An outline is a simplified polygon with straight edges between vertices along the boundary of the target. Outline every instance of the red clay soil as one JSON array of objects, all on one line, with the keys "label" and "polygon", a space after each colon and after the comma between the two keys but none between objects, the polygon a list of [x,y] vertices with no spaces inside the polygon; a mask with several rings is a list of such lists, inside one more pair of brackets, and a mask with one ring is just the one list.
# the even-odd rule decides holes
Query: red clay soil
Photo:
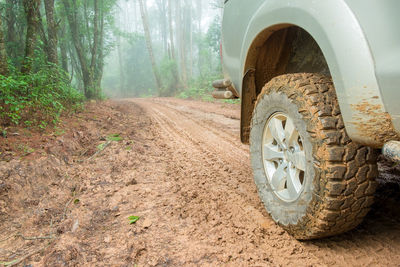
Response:
[{"label": "red clay soil", "polygon": [[[238,105],[169,99],[139,99],[90,103],[84,112],[65,119],[55,134],[23,131],[17,128],[8,130],[8,138],[0,137],[0,265],[37,266],[329,266],[398,266],[400,259],[400,169],[387,162],[381,161],[380,186],[376,195],[376,204],[361,226],[350,232],[336,237],[315,241],[299,242],[278,227],[266,213],[258,197],[249,162],[248,147],[239,142],[239,117],[240,109]],[[128,217],[133,215],[141,218],[135,223],[130,225]]]}]

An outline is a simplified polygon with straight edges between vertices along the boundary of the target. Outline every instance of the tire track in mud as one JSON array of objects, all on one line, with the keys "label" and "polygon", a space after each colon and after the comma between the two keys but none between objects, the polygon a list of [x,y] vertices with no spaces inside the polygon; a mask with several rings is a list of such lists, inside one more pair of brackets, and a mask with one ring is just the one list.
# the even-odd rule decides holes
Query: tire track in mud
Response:
[{"label": "tire track in mud", "polygon": [[[378,265],[396,266],[400,260],[398,253],[400,246],[400,228],[391,222],[391,218],[382,218],[378,220],[368,217],[364,223],[355,230],[340,236],[317,241],[301,242],[295,240],[280,229],[265,212],[258,198],[252,178],[249,161],[248,150],[240,143],[236,129],[226,127],[226,122],[219,123],[215,119],[204,116],[204,112],[193,109],[177,107],[158,99],[157,101],[147,100],[136,100],[134,101],[147,110],[148,115],[152,117],[160,128],[162,137],[167,145],[171,158],[170,170],[174,175],[180,189],[181,198],[180,215],[194,224],[187,226],[193,234],[192,238],[201,240],[200,244],[205,244],[197,261],[181,261],[180,264],[219,264],[224,263],[228,264],[261,266],[272,265],[320,266],[329,265],[349,266]],[[199,229],[196,225],[204,225]]]}]

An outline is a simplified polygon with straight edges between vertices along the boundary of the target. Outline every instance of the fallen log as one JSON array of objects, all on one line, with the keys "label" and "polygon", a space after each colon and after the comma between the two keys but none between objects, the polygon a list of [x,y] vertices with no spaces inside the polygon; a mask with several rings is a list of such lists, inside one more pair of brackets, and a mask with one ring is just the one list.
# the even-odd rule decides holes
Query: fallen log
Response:
[{"label": "fallen log", "polygon": [[214,90],[216,91],[212,92],[212,96],[216,99],[234,99],[235,97],[231,91],[225,90]]},{"label": "fallen log", "polygon": [[212,85],[213,87],[218,89],[222,88],[224,89],[232,85],[232,82],[228,79],[221,79],[223,80],[218,80],[214,81]]}]

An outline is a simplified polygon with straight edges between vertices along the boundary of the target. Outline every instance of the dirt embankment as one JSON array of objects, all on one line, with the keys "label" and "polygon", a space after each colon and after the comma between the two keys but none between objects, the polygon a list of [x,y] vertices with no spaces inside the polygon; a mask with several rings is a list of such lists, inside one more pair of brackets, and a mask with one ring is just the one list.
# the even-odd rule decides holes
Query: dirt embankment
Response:
[{"label": "dirt embankment", "polygon": [[[0,174],[0,261],[36,266],[232,266],[282,266],[379,265],[396,266],[400,261],[400,210],[399,169],[386,163],[381,163],[380,188],[377,194],[377,203],[362,225],[349,233],[333,238],[309,242],[298,242],[280,229],[268,216],[258,198],[249,163],[248,147],[239,142],[239,107],[227,104],[198,102],[172,99],[113,101],[90,105],[85,112],[74,118],[66,119],[58,134],[47,136],[40,135],[26,136],[23,132],[12,135],[7,139],[0,137]],[[127,218],[133,214],[141,218],[132,226]],[[398,182],[390,181],[394,176]]]}]

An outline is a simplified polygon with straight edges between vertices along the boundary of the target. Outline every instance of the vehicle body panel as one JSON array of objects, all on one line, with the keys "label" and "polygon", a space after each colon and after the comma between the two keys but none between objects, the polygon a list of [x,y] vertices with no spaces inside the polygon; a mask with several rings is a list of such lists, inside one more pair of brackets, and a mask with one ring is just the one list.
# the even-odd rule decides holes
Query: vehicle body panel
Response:
[{"label": "vehicle body panel", "polygon": [[400,107],[399,103],[400,95],[400,21],[399,13],[400,9],[400,1],[396,0],[348,0],[347,3],[355,14],[365,34],[374,58],[376,75],[384,102],[385,107],[392,118],[395,128],[400,132]]},{"label": "vehicle body panel", "polygon": [[[354,141],[371,146],[382,147],[385,141],[398,138],[393,129],[391,114],[395,120],[397,131],[399,126],[396,121],[399,117],[399,107],[391,107],[398,98],[399,91],[394,83],[400,78],[399,56],[397,61],[383,53],[379,54],[380,63],[375,66],[373,51],[383,49],[382,44],[373,43],[377,47],[371,50],[367,36],[358,18],[367,10],[360,10],[356,15],[351,8],[360,8],[362,2],[374,2],[377,6],[379,0],[364,1],[358,0],[326,0],[322,1],[314,0],[255,0],[251,1],[229,0],[225,6],[223,25],[223,54],[225,75],[231,79],[236,90],[242,95],[246,88],[242,88],[243,77],[250,67],[246,65],[247,57],[254,41],[258,35],[270,29],[274,30],[278,24],[282,27],[293,25],[303,28],[313,37],[320,47],[327,61],[335,86],[347,132]],[[400,37],[388,37],[395,55],[400,55]],[[398,6],[396,0],[381,1]],[[379,33],[375,30],[370,30],[372,39]],[[400,25],[400,18],[392,17],[393,21]],[[379,85],[376,73],[380,75],[381,89]],[[384,100],[392,98],[396,100],[389,100],[384,106]],[[383,14],[378,18],[384,20],[383,16],[388,14]],[[364,26],[369,28],[374,26],[369,24]]]}]

